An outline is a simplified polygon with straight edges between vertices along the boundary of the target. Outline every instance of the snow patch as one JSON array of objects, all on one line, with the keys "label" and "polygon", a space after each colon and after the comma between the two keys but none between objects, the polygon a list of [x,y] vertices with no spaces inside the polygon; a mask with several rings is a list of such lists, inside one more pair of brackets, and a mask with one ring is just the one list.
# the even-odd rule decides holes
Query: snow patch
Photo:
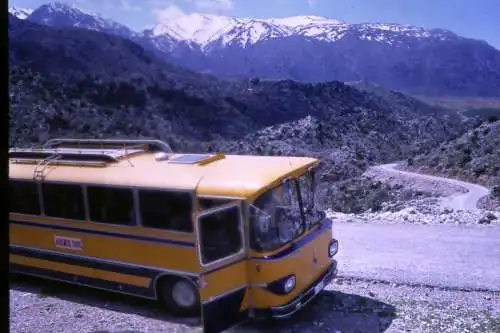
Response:
[{"label": "snow patch", "polygon": [[210,15],[205,15],[195,13],[191,14],[177,15],[156,25],[152,30],[152,35],[157,36],[167,34],[180,40],[185,40],[192,41],[199,44],[204,44],[208,41],[221,36],[229,31],[240,22],[240,20],[224,16]]},{"label": "snow patch", "polygon": [[10,7],[8,10],[9,13],[19,19],[23,20],[27,18],[34,10],[30,8],[26,8]]}]

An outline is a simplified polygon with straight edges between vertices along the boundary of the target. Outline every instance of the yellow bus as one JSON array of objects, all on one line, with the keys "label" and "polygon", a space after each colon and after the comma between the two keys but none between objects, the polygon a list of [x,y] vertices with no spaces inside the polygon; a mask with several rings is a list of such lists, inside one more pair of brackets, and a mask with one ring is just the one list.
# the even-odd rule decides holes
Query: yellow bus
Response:
[{"label": "yellow bus", "polygon": [[162,301],[172,312],[180,315],[198,313],[202,315],[205,331],[220,331],[250,318],[288,318],[317,295],[337,273],[337,263],[334,257],[338,250],[338,241],[332,237],[332,221],[315,205],[316,169],[320,160],[304,157],[262,156],[174,153],[166,143],[158,140],[76,139],[51,139],[39,148],[9,148],[9,184],[10,272],[67,282]]}]

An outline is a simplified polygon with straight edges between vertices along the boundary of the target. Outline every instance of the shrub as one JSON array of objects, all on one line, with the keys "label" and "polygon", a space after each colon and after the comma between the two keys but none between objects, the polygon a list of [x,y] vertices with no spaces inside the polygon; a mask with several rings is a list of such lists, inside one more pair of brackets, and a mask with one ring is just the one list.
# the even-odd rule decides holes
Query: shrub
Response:
[{"label": "shrub", "polygon": [[500,185],[497,185],[493,187],[492,194],[495,196],[500,198]]},{"label": "shrub", "polygon": [[487,120],[488,120],[488,122],[492,123],[497,121],[500,120],[500,118],[498,116],[492,115],[490,116],[489,116]]}]

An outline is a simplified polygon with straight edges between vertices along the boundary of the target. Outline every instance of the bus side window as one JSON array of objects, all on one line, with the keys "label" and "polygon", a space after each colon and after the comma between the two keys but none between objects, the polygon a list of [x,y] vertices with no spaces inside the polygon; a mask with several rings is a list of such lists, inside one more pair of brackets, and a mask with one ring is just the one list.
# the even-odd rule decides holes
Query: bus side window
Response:
[{"label": "bus side window", "polygon": [[36,215],[40,215],[41,211],[39,197],[38,186],[36,182],[32,181],[9,180],[9,212]]},{"label": "bus side window", "polygon": [[131,225],[135,224],[135,211],[134,206],[133,193],[131,189],[123,188],[117,188],[102,186],[87,186],[87,193],[89,207],[90,221],[97,222],[121,225]]},{"label": "bus side window", "polygon": [[192,213],[192,198],[191,193],[187,192],[158,190],[148,190],[142,189],[138,191],[139,193],[139,201],[141,216],[141,222],[144,227],[161,229],[184,232],[192,232],[193,228],[191,215]]},{"label": "bus side window", "polygon": [[73,184],[43,183],[42,185],[44,201],[45,214],[51,217],[81,220],[85,220],[86,218],[85,213],[83,191],[82,186]]},{"label": "bus side window", "polygon": [[208,264],[217,260],[228,257],[237,253],[243,248],[243,241],[241,231],[240,210],[238,206],[233,206],[206,215],[199,218],[201,257],[203,264]]}]

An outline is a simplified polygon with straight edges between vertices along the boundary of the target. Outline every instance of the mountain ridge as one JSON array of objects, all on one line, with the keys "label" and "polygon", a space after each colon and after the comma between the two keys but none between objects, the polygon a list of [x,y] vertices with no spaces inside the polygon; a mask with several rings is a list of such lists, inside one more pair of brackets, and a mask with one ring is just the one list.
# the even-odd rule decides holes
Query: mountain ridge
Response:
[{"label": "mountain ridge", "polygon": [[[270,37],[280,38],[287,37],[293,34],[306,37],[315,37],[321,40],[335,41],[341,37],[349,27],[372,29],[383,31],[401,32],[418,37],[427,37],[444,38],[458,36],[451,31],[444,29],[426,29],[421,27],[402,24],[377,22],[355,23],[351,24],[335,19],[311,15],[303,15],[278,18],[269,18],[265,19],[255,18],[242,18],[210,14],[191,13],[172,16],[156,24],[153,28],[135,31],[129,28],[131,35],[150,36],[156,37],[166,35],[179,41],[186,41],[194,43],[203,48],[209,44],[222,38],[226,42],[232,40],[227,38],[227,32],[238,28],[242,25],[266,25],[281,33]],[[21,9],[31,13],[35,12],[52,11],[66,12],[77,10],[81,13],[92,16],[97,20],[109,24],[111,23],[125,27],[126,25],[103,17],[98,14],[84,11],[73,5],[69,5],[62,2],[51,2],[34,9]],[[248,40],[238,42],[246,45],[249,40],[251,45],[260,40],[259,35],[262,30],[252,26],[256,35],[248,36]],[[377,36],[363,35],[362,38],[378,40],[384,40],[383,36]],[[340,31],[330,31],[329,35],[327,30],[311,32],[312,28],[317,31],[319,27],[332,29],[336,28]],[[8,9],[12,14],[16,14],[16,7]],[[190,25],[190,31],[186,28]]]},{"label": "mountain ridge", "polygon": [[189,69],[227,79],[234,78],[290,79],[302,82],[347,81],[364,81],[409,94],[433,96],[475,96],[484,97],[500,95],[500,52],[485,42],[462,37],[443,29],[425,29],[418,27],[383,23],[349,24],[335,20],[312,16],[293,17],[278,19],[250,19],[232,18],[214,15],[184,14],[152,29],[136,32],[121,24],[92,13],[87,13],[62,3],[57,2],[40,6],[24,19],[58,28],[80,28],[95,30],[128,38],[168,62]]}]

